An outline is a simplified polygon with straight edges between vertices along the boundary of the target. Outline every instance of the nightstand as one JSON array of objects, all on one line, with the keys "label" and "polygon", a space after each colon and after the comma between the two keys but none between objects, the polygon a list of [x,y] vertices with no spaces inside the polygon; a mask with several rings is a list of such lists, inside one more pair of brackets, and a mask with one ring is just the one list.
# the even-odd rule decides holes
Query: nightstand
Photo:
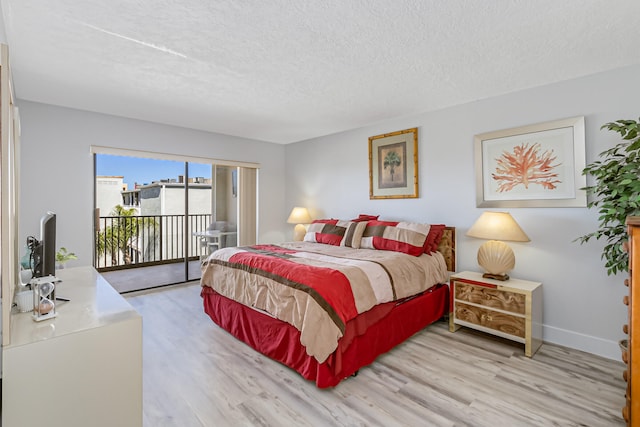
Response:
[{"label": "nightstand", "polygon": [[525,355],[529,357],[533,356],[542,343],[542,283],[522,280],[512,278],[506,281],[500,281],[481,277],[481,273],[464,271],[460,273],[454,273],[450,279],[450,306],[449,323],[450,331],[454,332],[462,326],[468,327],[504,338],[525,344]]}]

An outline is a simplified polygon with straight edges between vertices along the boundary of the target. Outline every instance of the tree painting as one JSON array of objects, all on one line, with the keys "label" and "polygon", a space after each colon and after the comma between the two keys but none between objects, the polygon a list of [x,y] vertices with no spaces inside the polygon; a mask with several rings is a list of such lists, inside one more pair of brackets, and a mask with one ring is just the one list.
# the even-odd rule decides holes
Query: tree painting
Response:
[{"label": "tree painting", "polygon": [[402,162],[396,151],[389,151],[384,159],[384,169],[387,169],[388,166],[391,177],[391,181],[395,180],[394,179],[395,168],[401,165]]},{"label": "tree painting", "polygon": [[553,149],[542,151],[541,147],[539,143],[523,143],[514,147],[512,152],[503,151],[501,156],[495,159],[497,165],[495,171],[492,175],[493,180],[499,184],[497,191],[501,193],[510,191],[521,184],[525,189],[529,189],[529,185],[539,185],[548,190],[554,190],[562,181],[558,179],[558,173],[554,171],[561,163],[553,164],[557,157],[554,153]]},{"label": "tree painting", "polygon": [[382,145],[378,146],[377,166],[379,179],[378,184],[378,188],[402,188],[407,186],[407,181],[406,140],[402,142]]}]

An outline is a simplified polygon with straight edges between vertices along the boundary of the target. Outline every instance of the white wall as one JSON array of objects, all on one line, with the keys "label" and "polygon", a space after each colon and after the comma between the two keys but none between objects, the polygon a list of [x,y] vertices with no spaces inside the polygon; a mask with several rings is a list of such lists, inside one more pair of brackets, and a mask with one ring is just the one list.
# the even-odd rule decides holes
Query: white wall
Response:
[{"label": "white wall", "polygon": [[57,213],[57,247],[64,246],[78,255],[79,259],[68,266],[92,265],[93,163],[90,146],[95,145],[155,152],[259,163],[260,194],[259,205],[259,242],[283,241],[287,214],[284,204],[284,149],[281,145],[100,114],[19,100],[22,133],[20,170],[21,186],[20,233],[21,239],[39,232],[39,219],[48,209]]},{"label": "white wall", "polygon": [[[182,215],[185,210],[185,190],[184,186],[164,185],[158,198],[158,211],[152,214],[173,215]],[[204,187],[189,186],[189,214],[211,214],[211,200],[212,191],[210,186]],[[165,198],[162,202],[163,212],[159,212],[160,204],[160,197]],[[145,215],[148,210],[144,210],[142,214]]]},{"label": "white wall", "polygon": [[[313,218],[332,217],[348,219],[360,213],[381,214],[381,218],[447,224],[457,227],[458,270],[477,270],[476,253],[483,241],[466,237],[465,233],[483,210],[476,208],[473,139],[475,134],[574,116],[585,116],[587,162],[595,161],[598,153],[618,142],[613,133],[599,130],[601,124],[619,119],[638,119],[638,107],[640,66],[637,66],[493,98],[411,117],[387,121],[364,128],[288,145],[286,149],[286,212],[294,206],[307,206]],[[511,243],[517,262],[511,276],[544,283],[544,340],[619,359],[618,341],[623,335],[621,327],[626,321],[626,308],[621,302],[626,289],[623,285],[624,276],[608,277],[600,257],[603,244],[598,242],[582,246],[573,239],[598,228],[597,212],[584,208],[509,208],[512,214],[532,240],[528,244]],[[368,200],[368,137],[411,127],[419,127],[419,179],[420,199]]]},{"label": "white wall", "polygon": [[2,9],[2,5],[0,3],[0,43],[2,43],[7,44],[5,26],[4,21],[5,23],[4,14]]}]

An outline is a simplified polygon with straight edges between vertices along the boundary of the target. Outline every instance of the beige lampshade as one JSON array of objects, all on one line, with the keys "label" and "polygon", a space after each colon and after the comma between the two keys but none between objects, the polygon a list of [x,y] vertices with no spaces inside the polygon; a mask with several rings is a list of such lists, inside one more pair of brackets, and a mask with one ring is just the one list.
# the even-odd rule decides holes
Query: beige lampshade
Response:
[{"label": "beige lampshade", "polygon": [[302,224],[308,224],[312,222],[312,220],[307,209],[303,207],[294,207],[291,212],[287,220],[288,223],[296,224],[294,231],[294,241],[302,241],[306,232],[306,227]]},{"label": "beige lampshade", "polygon": [[512,249],[503,241],[507,241],[530,242],[529,238],[509,213],[505,212],[484,212],[473,225],[466,234],[471,237],[486,239],[490,239],[479,248],[477,257],[478,263],[485,271],[485,277],[490,277],[499,280],[508,280],[507,272],[513,269],[515,265],[515,256]]},{"label": "beige lampshade", "polygon": [[483,213],[468,231],[466,235],[472,237],[483,239],[507,241],[529,242],[531,240],[508,212],[492,212],[488,211]]},{"label": "beige lampshade", "polygon": [[307,224],[312,222],[312,220],[307,209],[303,207],[294,207],[291,212],[287,220],[287,223],[296,224]]}]

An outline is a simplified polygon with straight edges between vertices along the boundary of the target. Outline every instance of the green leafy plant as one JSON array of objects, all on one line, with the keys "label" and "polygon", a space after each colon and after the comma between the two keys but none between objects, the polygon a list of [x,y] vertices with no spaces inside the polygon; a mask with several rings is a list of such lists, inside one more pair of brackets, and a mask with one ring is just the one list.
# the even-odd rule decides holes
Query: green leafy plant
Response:
[{"label": "green leafy plant", "polygon": [[68,252],[68,251],[65,247],[61,247],[56,253],[56,263],[63,265],[67,262],[71,260],[75,260],[79,258],[72,252]]},{"label": "green leafy plant", "polygon": [[640,214],[640,152],[639,121],[629,120],[620,120],[605,124],[601,128],[619,133],[623,140],[612,148],[598,154],[601,159],[587,165],[583,171],[583,175],[592,175],[596,181],[595,185],[584,187],[588,194],[593,196],[587,206],[591,208],[597,208],[599,213],[599,229],[576,239],[582,244],[588,242],[591,238],[607,240],[601,258],[606,260],[605,266],[609,275],[628,271],[628,255],[623,249],[623,244],[626,239],[625,221],[627,216]]},{"label": "green leafy plant", "polygon": [[131,251],[133,242],[143,229],[147,231],[144,235],[156,238],[158,234],[156,230],[159,224],[151,218],[145,217],[137,217],[135,209],[127,209],[117,204],[109,215],[115,218],[112,223],[102,231],[97,232],[96,239],[96,250],[99,257],[105,254],[110,254],[112,265],[118,265],[121,254],[126,265],[132,264]]}]

